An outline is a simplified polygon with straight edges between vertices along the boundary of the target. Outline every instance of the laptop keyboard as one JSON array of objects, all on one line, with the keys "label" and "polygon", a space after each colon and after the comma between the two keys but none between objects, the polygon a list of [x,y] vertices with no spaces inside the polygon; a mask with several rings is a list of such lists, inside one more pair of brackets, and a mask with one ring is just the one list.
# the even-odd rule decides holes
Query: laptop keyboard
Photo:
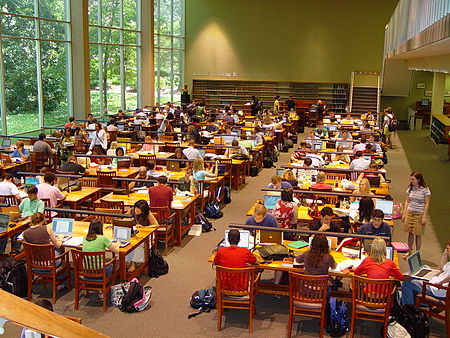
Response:
[{"label": "laptop keyboard", "polygon": [[427,269],[423,269],[415,275],[418,277],[422,277],[424,276],[430,272],[432,271]]}]

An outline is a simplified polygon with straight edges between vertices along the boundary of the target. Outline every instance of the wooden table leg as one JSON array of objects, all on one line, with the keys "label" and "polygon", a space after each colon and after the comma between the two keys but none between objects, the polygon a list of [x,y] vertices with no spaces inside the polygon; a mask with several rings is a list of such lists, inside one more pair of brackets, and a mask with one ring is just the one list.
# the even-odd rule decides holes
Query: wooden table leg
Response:
[{"label": "wooden table leg", "polygon": [[120,282],[125,282],[126,280],[126,265],[125,256],[126,258],[125,252],[121,251],[119,251],[119,274]]},{"label": "wooden table leg", "polygon": [[149,264],[150,246],[150,237],[154,234],[152,233],[151,235],[147,236],[147,238],[144,242],[144,256],[145,272],[148,276],[150,272],[149,268]]},{"label": "wooden table leg", "polygon": [[175,212],[176,222],[175,233],[176,231],[176,244],[177,246],[181,246],[182,238],[182,210],[177,209]]}]

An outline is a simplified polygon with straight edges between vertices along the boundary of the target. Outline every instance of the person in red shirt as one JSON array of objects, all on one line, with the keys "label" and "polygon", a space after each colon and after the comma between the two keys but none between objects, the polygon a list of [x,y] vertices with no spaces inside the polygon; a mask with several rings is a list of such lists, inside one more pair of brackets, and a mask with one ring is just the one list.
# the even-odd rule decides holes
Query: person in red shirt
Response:
[{"label": "person in red shirt", "polygon": [[386,244],[384,240],[378,237],[373,240],[370,251],[370,255],[364,259],[360,265],[354,270],[354,275],[361,275],[366,274],[368,278],[375,279],[388,279],[389,277],[393,277],[398,280],[403,280],[403,275],[394,262],[386,257]]},{"label": "person in red shirt", "polygon": [[316,183],[312,184],[310,187],[311,189],[318,190],[330,190],[330,192],[333,188],[331,184],[325,183],[326,179],[326,177],[325,173],[321,172],[320,171],[317,175],[316,179]]},{"label": "person in red shirt", "polygon": [[248,248],[238,247],[238,244],[240,240],[240,232],[236,229],[231,229],[228,233],[228,240],[231,246],[227,247],[223,247],[219,249],[214,259],[214,264],[229,268],[244,268],[248,265],[251,265],[257,263],[257,258]]},{"label": "person in red shirt", "polygon": [[150,187],[148,188],[150,204],[151,207],[167,207],[170,209],[173,198],[173,189],[167,185],[168,179],[166,176],[159,176],[157,179],[158,182],[156,186]]}]

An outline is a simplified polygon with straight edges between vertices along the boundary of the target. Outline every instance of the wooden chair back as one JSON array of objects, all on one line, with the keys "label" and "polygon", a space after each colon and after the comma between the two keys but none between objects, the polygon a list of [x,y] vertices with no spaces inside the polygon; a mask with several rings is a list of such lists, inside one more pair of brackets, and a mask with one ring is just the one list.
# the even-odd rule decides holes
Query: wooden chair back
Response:
[{"label": "wooden chair back", "polygon": [[255,286],[253,282],[255,278],[255,268],[251,267],[239,269],[230,268],[226,268],[221,266],[216,266],[216,281],[217,289],[216,291],[218,296],[221,297],[224,295],[229,296],[236,296],[240,297],[253,295],[254,289],[255,291]]},{"label": "wooden chair back", "polygon": [[111,188],[115,187],[115,182],[113,181],[113,177],[115,177],[117,173],[115,172],[117,171],[97,171],[97,183],[99,187],[107,187]]},{"label": "wooden chair back", "polygon": [[52,244],[48,244],[40,245],[23,242],[23,244],[27,261],[27,266],[29,270],[34,269],[38,269],[55,270],[55,246]]},{"label": "wooden chair back", "polygon": [[[327,204],[335,204],[338,202],[339,196],[327,195],[316,194],[312,196],[314,196],[314,199],[318,200],[318,199],[322,200],[326,200],[327,202]],[[327,191],[325,190],[320,190],[323,191]],[[312,188],[311,190],[313,190]],[[319,191],[318,189],[317,191]]]},{"label": "wooden chair back", "polygon": [[148,161],[154,162],[156,166],[156,155],[141,155],[140,153],[139,158],[139,165],[142,166],[147,166]]},{"label": "wooden chair back", "polygon": [[331,173],[327,172],[325,173],[326,177],[326,180],[339,181],[347,178],[347,174]]},{"label": "wooden chair back", "polygon": [[[49,208],[58,207],[58,205],[52,207],[51,200],[47,198],[41,198],[41,199],[44,203],[45,208]],[[44,216],[51,221],[53,217],[53,215],[51,211],[44,210]]]},{"label": "wooden chair back", "polygon": [[18,201],[14,195],[6,195],[4,196],[0,196],[0,199],[1,203],[9,204],[10,206],[15,205],[19,205],[19,199]]},{"label": "wooden chair back", "polygon": [[118,160],[117,163],[117,168],[120,169],[126,169],[130,168],[131,164],[131,160],[125,160],[121,159],[123,160]]},{"label": "wooden chair back", "polygon": [[106,275],[106,258],[105,251],[93,252],[87,252],[73,249],[75,250],[71,250],[73,259],[75,275],[75,279],[86,278],[86,277],[100,279],[105,279]]},{"label": "wooden chair back", "polygon": [[109,139],[110,142],[117,141],[117,139],[118,131],[108,131]]},{"label": "wooden chair back", "polygon": [[[101,219],[104,224],[111,224],[112,222],[113,217],[111,216],[92,215],[90,216],[89,216],[85,219],[82,221],[89,221],[95,218],[97,218]],[[105,213],[120,214],[124,213],[119,209],[111,208],[95,207],[95,211]]]},{"label": "wooden chair back", "polygon": [[231,178],[232,170],[232,159],[227,159],[219,158],[218,162],[220,163],[218,164],[226,165],[226,169],[224,175],[222,176],[226,176]]},{"label": "wooden chair back", "polygon": [[102,208],[117,209],[121,211],[123,214],[125,211],[125,206],[124,201],[108,201],[101,199],[100,200],[100,207]]},{"label": "wooden chair back", "polygon": [[80,183],[81,181],[81,186],[84,187],[96,187],[97,185],[97,180],[99,179],[92,177],[84,177],[79,179]]},{"label": "wooden chair back", "polygon": [[46,158],[44,152],[30,152],[30,159],[32,166],[33,173],[34,172],[38,172],[38,170],[45,166]]}]

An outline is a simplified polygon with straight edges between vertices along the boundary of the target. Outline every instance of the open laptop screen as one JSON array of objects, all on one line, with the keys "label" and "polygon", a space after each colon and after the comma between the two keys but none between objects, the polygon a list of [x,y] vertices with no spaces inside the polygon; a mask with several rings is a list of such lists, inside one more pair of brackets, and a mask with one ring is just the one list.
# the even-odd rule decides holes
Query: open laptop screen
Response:
[{"label": "open laptop screen", "polygon": [[[248,230],[239,230],[240,236],[240,240],[237,246],[239,247],[250,248],[250,231]],[[225,246],[229,248],[230,244],[228,240],[228,234],[230,230],[226,230],[225,233]]]},{"label": "open laptop screen", "polygon": [[129,241],[131,237],[131,230],[133,230],[129,227],[126,227],[114,226],[114,239],[120,241]]},{"label": "open laptop screen", "polygon": [[2,142],[2,147],[5,148],[9,148],[11,145],[11,139],[3,139]]},{"label": "open laptop screen", "polygon": [[39,179],[36,177],[25,177],[25,182],[24,182],[26,186],[35,186],[39,184]]},{"label": "open laptop screen", "polygon": [[54,218],[52,222],[52,228],[54,233],[61,234],[72,234],[73,230],[74,219],[66,218]]},{"label": "open laptop screen", "polygon": [[202,157],[204,157],[206,152],[205,149],[198,149],[199,155]]},{"label": "open laptop screen", "polygon": [[410,272],[411,276],[412,275],[419,271],[422,267],[423,266],[419,251],[416,252],[407,258]]},{"label": "open laptop screen", "polygon": [[375,202],[375,208],[378,209],[382,210],[385,215],[392,215],[393,211],[393,207],[394,203],[392,200],[386,200],[376,199]]},{"label": "open laptop screen", "polygon": [[264,206],[268,209],[270,210],[274,209],[275,206],[279,199],[280,201],[281,197],[281,196],[277,195],[279,196],[269,195],[265,195],[264,198]]}]

